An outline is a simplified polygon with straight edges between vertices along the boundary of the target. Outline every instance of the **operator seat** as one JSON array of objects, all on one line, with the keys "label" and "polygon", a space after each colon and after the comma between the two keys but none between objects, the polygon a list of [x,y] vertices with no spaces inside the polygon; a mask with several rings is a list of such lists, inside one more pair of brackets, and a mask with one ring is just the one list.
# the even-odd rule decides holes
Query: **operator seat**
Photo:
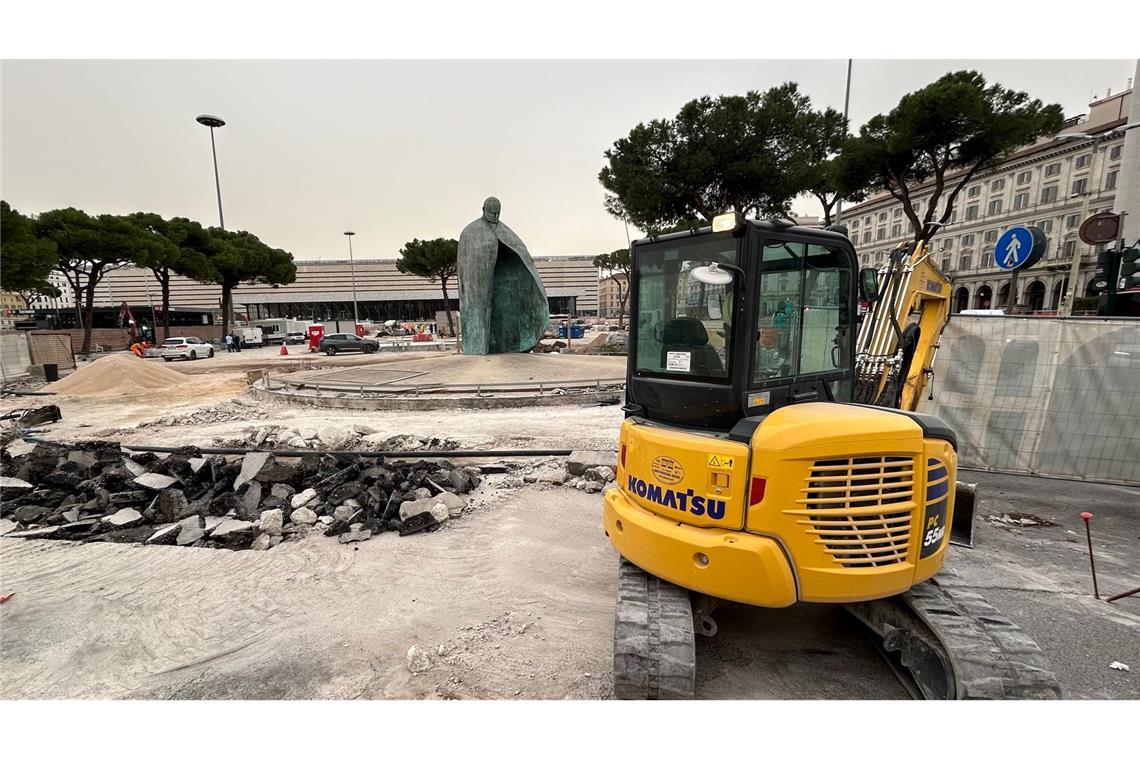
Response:
[{"label": "operator seat", "polygon": [[690,354],[690,373],[697,375],[715,375],[723,373],[724,368],[719,355],[709,343],[709,338],[706,328],[700,320],[692,317],[672,319],[664,325],[661,367],[667,366],[667,353],[672,352],[686,352]]}]

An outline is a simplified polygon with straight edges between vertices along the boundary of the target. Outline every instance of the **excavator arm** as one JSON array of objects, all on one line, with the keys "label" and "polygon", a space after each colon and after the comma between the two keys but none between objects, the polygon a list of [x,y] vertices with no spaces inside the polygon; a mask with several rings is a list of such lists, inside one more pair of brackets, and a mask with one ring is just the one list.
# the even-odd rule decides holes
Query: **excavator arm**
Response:
[{"label": "excavator arm", "polygon": [[[925,242],[903,244],[891,252],[879,273],[877,297],[870,305],[859,327],[856,362],[855,402],[915,412],[923,394],[933,381],[934,367],[942,332],[950,316],[951,282],[932,262],[930,250]],[[957,482],[954,516],[951,526],[951,542],[971,547],[975,496],[975,485]]]}]

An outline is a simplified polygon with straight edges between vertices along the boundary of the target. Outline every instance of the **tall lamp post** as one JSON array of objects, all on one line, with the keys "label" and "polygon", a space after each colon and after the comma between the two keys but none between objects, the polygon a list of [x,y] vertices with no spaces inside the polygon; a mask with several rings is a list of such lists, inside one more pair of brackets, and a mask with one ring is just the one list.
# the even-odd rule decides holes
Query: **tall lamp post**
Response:
[{"label": "tall lamp post", "polygon": [[[849,107],[852,67],[853,59],[848,59],[846,81],[844,108],[843,114],[844,122],[844,131],[847,127]],[[841,196],[837,201],[837,205],[834,223],[837,225],[841,223],[842,217],[843,202]]]},{"label": "tall lamp post", "polygon": [[[1054,138],[1055,141],[1082,140],[1092,145],[1090,164],[1089,181],[1093,178],[1096,157],[1100,144],[1104,140],[1119,136],[1132,129],[1140,127],[1140,122],[1133,122],[1097,135],[1090,135],[1083,133],[1062,134]],[[1072,315],[1074,301],[1076,297],[1076,286],[1082,254],[1081,248],[1076,246],[1071,264],[1067,287],[1060,306],[1061,316],[1067,317]],[[1083,223],[1088,218],[1090,201],[1093,191],[1090,186],[1086,186],[1083,197],[1079,223]]]},{"label": "tall lamp post", "polygon": [[355,334],[359,322],[358,315],[358,309],[355,282],[355,273],[352,246],[352,237],[356,234],[352,231],[345,231],[343,234],[347,237],[348,241],[350,266],[350,274],[353,303],[354,324],[353,333]]},{"label": "tall lamp post", "polygon": [[[220,189],[220,183],[216,153],[216,147],[214,137],[214,129],[225,126],[225,121],[219,117],[207,114],[201,114],[196,117],[196,121],[210,129],[210,136],[219,215],[219,227],[224,230],[224,219]],[[231,324],[236,322],[234,307],[231,299],[228,318]]]},{"label": "tall lamp post", "polygon": [[214,129],[225,126],[225,121],[216,116],[203,114],[196,117],[196,121],[200,124],[209,127],[210,131],[211,144],[216,187],[220,226],[224,231],[224,220],[220,190],[220,184],[214,136]]}]

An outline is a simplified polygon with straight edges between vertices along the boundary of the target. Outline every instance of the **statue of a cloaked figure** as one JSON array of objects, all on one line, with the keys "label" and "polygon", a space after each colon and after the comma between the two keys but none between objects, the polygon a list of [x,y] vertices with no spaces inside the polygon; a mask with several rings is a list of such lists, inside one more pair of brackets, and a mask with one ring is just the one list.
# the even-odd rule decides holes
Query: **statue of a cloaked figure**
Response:
[{"label": "statue of a cloaked figure", "polygon": [[463,354],[479,355],[529,351],[542,339],[549,321],[549,308],[545,291],[530,254],[521,239],[499,219],[502,203],[491,196],[483,203],[483,215],[466,226],[459,237],[458,256],[459,292]]}]

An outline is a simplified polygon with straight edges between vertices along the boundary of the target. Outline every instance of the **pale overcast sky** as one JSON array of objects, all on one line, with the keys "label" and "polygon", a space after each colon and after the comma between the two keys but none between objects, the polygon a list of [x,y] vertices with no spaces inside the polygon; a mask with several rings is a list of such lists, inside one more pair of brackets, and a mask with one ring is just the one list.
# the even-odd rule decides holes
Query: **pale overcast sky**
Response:
[{"label": "pale overcast sky", "polygon": [[[534,255],[594,254],[626,246],[624,227],[604,211],[597,175],[604,163],[603,151],[640,121],[673,115],[685,101],[703,95],[736,94],[793,80],[818,104],[842,109],[846,61],[582,62],[366,62],[4,61],[2,67],[0,186],[4,200],[26,214],[71,205],[95,214],[145,211],[218,223],[208,131],[193,120],[198,113],[214,113],[228,122],[216,133],[226,227],[247,230],[303,259],[347,258],[344,229],[355,230],[355,256],[388,258],[410,238],[456,237],[489,194],[503,200],[502,219],[522,237]],[[1135,61],[854,61],[850,114],[853,126],[894,105],[900,96],[958,68],[977,68],[989,79],[1063,105],[1066,115],[1086,112],[1090,98],[1121,90],[1135,71]],[[817,203],[797,203],[799,213],[818,214]]]}]

